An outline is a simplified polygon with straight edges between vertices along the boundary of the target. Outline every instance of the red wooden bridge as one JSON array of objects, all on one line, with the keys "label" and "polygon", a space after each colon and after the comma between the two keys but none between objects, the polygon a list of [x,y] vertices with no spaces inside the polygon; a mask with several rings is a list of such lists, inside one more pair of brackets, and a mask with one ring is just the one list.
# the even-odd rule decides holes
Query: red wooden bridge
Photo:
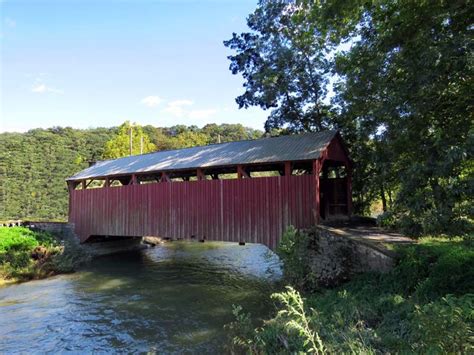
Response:
[{"label": "red wooden bridge", "polygon": [[267,138],[256,140],[233,142],[132,156],[113,160],[102,161],[67,179],[70,197],[69,222],[74,224],[76,233],[83,242],[99,237],[130,237],[155,236],[174,238],[260,243],[275,249],[284,230],[290,225],[300,228],[307,228],[323,219],[351,214],[351,164],[346,150],[338,133],[333,131]]}]

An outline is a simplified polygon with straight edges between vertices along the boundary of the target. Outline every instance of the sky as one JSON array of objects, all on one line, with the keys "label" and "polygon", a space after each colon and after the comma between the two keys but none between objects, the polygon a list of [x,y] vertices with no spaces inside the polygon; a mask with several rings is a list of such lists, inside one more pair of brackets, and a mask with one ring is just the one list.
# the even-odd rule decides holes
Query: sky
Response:
[{"label": "sky", "polygon": [[257,108],[239,109],[234,99],[243,92],[243,77],[230,74],[228,56],[233,52],[222,44],[224,40],[231,38],[233,32],[247,31],[246,18],[256,7],[258,1],[242,0],[161,1],[146,0],[0,0],[1,27],[0,34],[0,131],[23,131],[39,127],[66,126],[80,128],[117,126],[127,120],[143,125],[168,126],[179,124],[203,126],[208,123],[240,123],[249,127],[261,129],[269,112]]}]

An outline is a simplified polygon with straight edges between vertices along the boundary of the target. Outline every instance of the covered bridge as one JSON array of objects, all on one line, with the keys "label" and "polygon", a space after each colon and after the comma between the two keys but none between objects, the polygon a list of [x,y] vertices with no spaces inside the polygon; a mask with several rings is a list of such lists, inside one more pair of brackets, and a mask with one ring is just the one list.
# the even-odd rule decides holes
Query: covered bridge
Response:
[{"label": "covered bridge", "polygon": [[74,223],[76,233],[83,242],[94,237],[127,237],[158,236],[167,238],[211,240],[261,243],[273,249],[277,246],[283,232],[290,225],[300,228],[306,228],[325,219],[351,214],[351,162],[340,136],[335,130],[316,133],[308,133],[217,144],[131,156],[112,160],[101,161],[67,179],[69,191],[69,222]]}]

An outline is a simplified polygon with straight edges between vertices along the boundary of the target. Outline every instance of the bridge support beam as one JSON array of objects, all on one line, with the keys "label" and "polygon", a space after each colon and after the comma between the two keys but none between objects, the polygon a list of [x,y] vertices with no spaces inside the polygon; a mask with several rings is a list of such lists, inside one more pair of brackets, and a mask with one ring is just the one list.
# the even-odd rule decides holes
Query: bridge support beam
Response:
[{"label": "bridge support beam", "polygon": [[196,173],[197,177],[197,180],[201,181],[202,180],[206,180],[206,177],[202,169],[197,169]]},{"label": "bridge support beam", "polygon": [[321,169],[322,164],[320,159],[318,159],[313,161],[313,166],[312,168],[313,174],[315,181],[315,190],[314,213],[315,223],[318,224],[320,223],[320,177],[319,177]]},{"label": "bridge support beam", "polygon": [[250,178],[249,174],[246,172],[242,165],[237,165],[237,174],[239,179],[246,178]]}]

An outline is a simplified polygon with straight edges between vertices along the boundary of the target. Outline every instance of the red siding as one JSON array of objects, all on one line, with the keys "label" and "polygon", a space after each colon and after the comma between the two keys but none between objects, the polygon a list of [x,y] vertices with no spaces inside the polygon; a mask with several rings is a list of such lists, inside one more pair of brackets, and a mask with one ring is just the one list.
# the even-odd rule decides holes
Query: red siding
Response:
[{"label": "red siding", "polygon": [[260,243],[275,249],[285,228],[290,225],[300,228],[305,228],[314,224],[315,196],[316,179],[314,175],[303,175],[244,179],[212,180],[185,182],[172,182],[78,190],[71,191],[69,221],[75,224],[75,230],[83,242],[92,235],[127,236],[144,236],[149,235],[173,238],[189,238],[194,235],[198,239]]}]

